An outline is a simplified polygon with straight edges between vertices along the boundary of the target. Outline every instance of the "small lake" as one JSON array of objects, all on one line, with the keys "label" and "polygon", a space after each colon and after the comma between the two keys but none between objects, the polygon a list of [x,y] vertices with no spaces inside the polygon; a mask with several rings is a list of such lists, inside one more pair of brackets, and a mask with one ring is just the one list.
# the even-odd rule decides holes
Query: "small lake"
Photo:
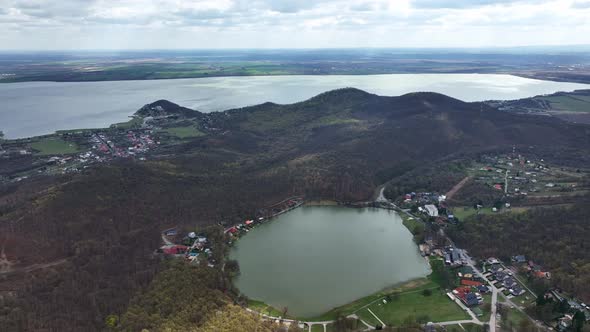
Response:
[{"label": "small lake", "polygon": [[52,133],[61,129],[94,128],[106,127],[114,123],[126,121],[128,117],[145,104],[161,99],[166,99],[181,105],[204,112],[218,111],[258,104],[269,101],[282,104],[302,101],[320,93],[338,88],[353,87],[381,95],[392,96],[421,91],[439,92],[466,101],[478,101],[494,99],[515,99],[550,93],[580,89],[589,89],[590,85],[572,83],[541,81],[506,75],[478,74],[392,74],[388,75],[353,75],[232,77],[162,80],[59,83],[53,82],[33,82],[0,84],[0,128],[8,138],[19,138]]},{"label": "small lake", "polygon": [[401,218],[393,211],[372,208],[358,209],[339,207],[302,207],[277,217],[268,223],[258,226],[236,242],[230,253],[230,257],[239,261],[241,273],[234,282],[241,292],[250,298],[263,301],[279,309],[288,307],[288,314],[300,317],[312,317],[399,283],[426,276],[429,272],[428,264],[421,256],[410,232],[403,226]]}]

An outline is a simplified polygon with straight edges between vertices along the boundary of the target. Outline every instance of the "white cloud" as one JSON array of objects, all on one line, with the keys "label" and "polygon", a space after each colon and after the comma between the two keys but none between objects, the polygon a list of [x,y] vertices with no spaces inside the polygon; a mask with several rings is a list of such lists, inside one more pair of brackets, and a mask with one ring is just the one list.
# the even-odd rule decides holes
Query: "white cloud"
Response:
[{"label": "white cloud", "polygon": [[0,0],[0,49],[71,48],[157,48],[272,47],[411,47],[496,46],[570,44],[590,44],[590,14],[590,0],[324,0],[73,0]]}]

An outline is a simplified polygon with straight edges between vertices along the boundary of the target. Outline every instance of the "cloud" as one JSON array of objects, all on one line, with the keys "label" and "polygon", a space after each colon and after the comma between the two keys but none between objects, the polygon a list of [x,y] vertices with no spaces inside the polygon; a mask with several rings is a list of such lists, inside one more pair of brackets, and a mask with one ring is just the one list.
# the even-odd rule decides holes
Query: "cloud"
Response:
[{"label": "cloud", "polygon": [[[589,41],[583,37],[590,31],[590,0],[333,0],[59,0],[0,0],[0,28],[2,32],[0,48],[25,48],[44,47],[67,48],[113,48],[120,47],[143,48],[164,46],[178,48],[213,47],[304,47],[383,46],[387,47],[406,46],[501,46],[539,44],[571,44]],[[44,41],[48,39],[55,39],[54,44]]]},{"label": "cloud", "polygon": [[589,9],[590,7],[590,1],[575,1],[571,6],[572,8],[577,9]]}]

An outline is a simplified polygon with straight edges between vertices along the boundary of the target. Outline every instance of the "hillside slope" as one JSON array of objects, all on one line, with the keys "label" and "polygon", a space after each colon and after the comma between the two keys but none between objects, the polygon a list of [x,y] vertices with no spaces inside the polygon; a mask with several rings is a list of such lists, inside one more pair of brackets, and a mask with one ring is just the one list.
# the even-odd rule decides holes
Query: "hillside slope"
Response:
[{"label": "hillside slope", "polygon": [[[207,134],[165,144],[152,153],[146,162],[122,161],[90,169],[79,174],[51,179],[3,190],[0,197],[0,243],[13,270],[0,278],[3,305],[0,312],[0,326],[8,326],[7,330],[88,330],[101,330],[107,315],[124,311],[132,294],[146,286],[159,270],[159,262],[150,255],[160,242],[159,231],[167,227],[208,225],[220,222],[233,223],[253,214],[257,210],[292,195],[304,195],[308,198],[356,201],[369,199],[377,186],[412,169],[490,150],[504,150],[519,146],[563,163],[578,164],[588,163],[590,156],[590,127],[568,123],[548,118],[509,114],[478,103],[467,103],[438,94],[415,93],[397,97],[381,97],[354,89],[343,89],[322,94],[307,101],[290,105],[264,104],[237,110],[207,114],[192,111],[162,100],[153,106],[162,106],[142,115],[157,116],[166,115],[166,108],[171,107]],[[19,273],[19,268],[60,260],[66,263],[28,273]]]}]

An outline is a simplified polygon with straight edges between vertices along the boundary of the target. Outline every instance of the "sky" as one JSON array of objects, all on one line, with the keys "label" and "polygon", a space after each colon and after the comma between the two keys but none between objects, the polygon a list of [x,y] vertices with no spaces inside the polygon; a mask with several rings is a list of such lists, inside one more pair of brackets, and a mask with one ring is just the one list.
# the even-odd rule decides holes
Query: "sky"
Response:
[{"label": "sky", "polygon": [[430,47],[501,47],[543,45],[571,45],[590,44],[590,0],[348,0],[125,0],[0,0],[0,50],[73,50],[96,49],[186,49],[253,48]]}]

